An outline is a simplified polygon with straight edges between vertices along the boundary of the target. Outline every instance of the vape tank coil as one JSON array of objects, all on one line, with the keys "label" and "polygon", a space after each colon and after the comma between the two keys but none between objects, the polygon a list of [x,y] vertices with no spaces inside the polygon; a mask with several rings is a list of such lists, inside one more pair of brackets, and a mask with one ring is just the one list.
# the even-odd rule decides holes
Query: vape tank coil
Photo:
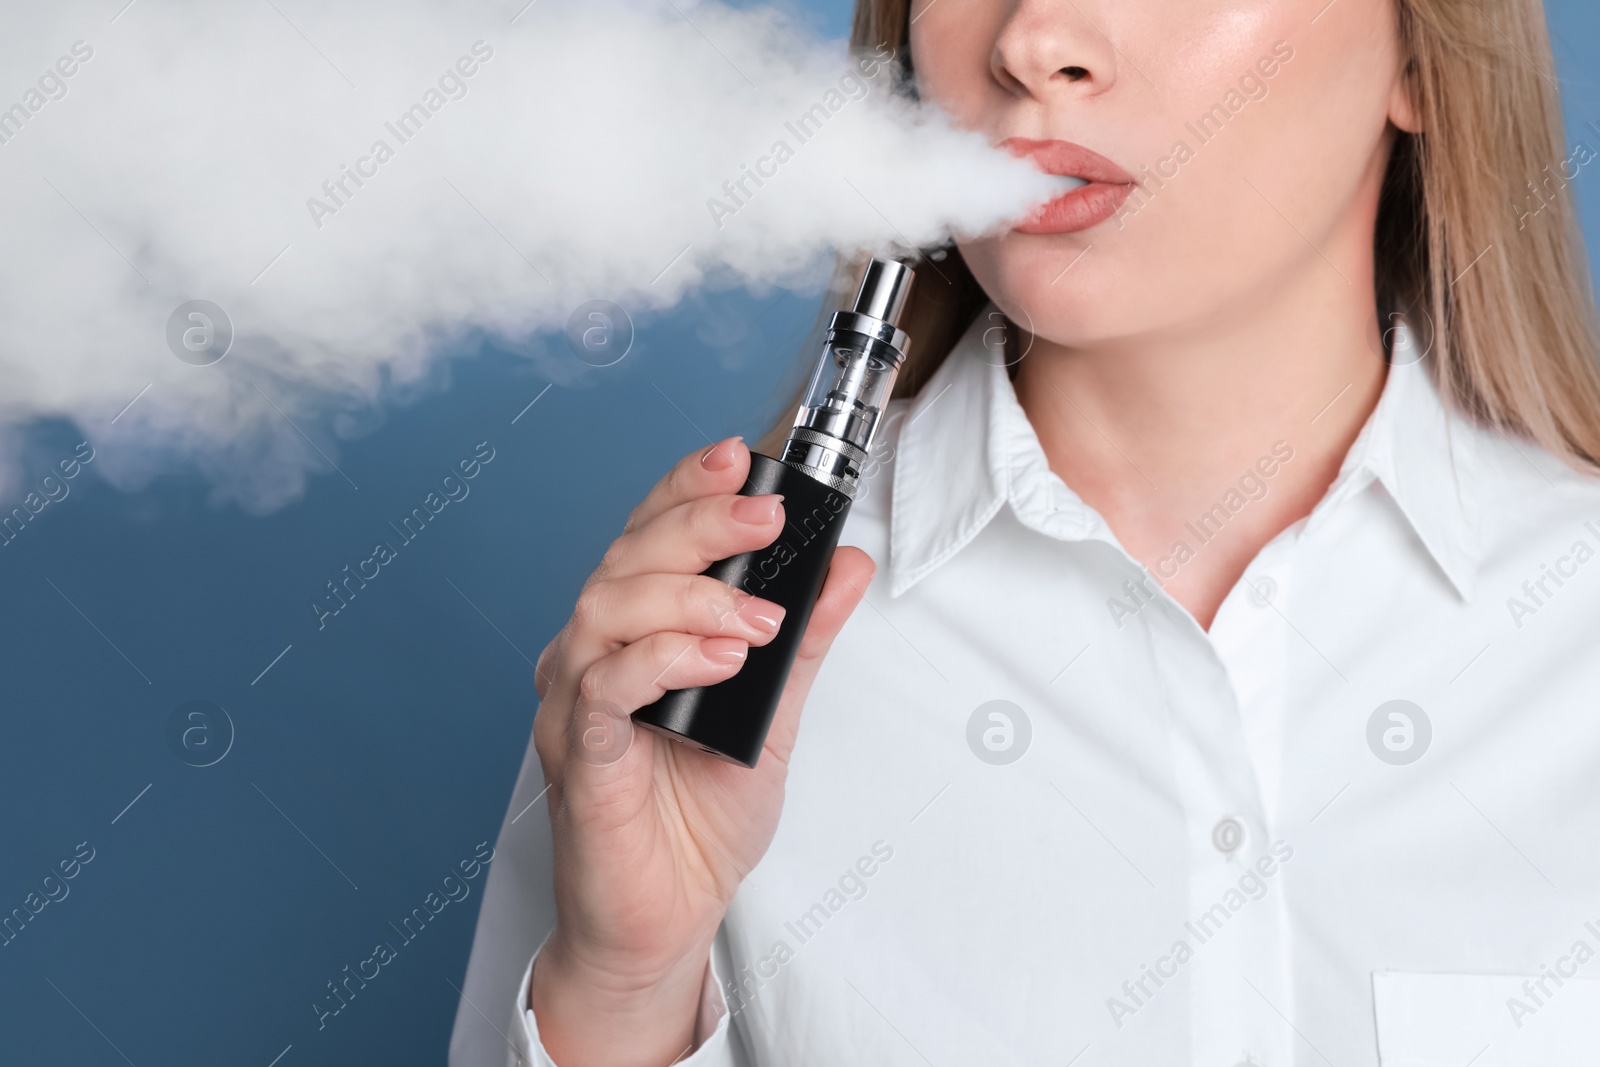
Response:
[{"label": "vape tank coil", "polygon": [[869,262],[850,310],[836,313],[830,323],[823,351],[780,459],[853,499],[882,412],[909,347],[909,338],[897,325],[915,274],[899,261],[875,259]]}]

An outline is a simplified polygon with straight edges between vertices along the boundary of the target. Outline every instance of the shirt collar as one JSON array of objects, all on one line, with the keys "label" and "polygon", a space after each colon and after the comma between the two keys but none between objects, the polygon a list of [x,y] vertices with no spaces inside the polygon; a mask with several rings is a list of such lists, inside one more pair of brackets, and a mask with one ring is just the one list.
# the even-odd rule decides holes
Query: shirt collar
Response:
[{"label": "shirt collar", "polygon": [[1479,555],[1476,459],[1480,430],[1464,416],[1446,406],[1426,365],[1426,352],[1418,354],[1408,326],[1401,320],[1394,329],[1393,350],[1398,361],[1391,363],[1380,400],[1351,447],[1333,484],[1306,524],[1308,533],[1342,501],[1375,481],[1382,485],[1438,567],[1465,601],[1473,595]]},{"label": "shirt collar", "polygon": [[[1022,525],[1061,540],[1097,539],[1118,544],[1103,519],[1051,471],[1039,440],[1017,399],[1005,366],[984,343],[984,334],[1001,320],[991,303],[979,315],[905,411],[893,468],[889,561],[890,596],[899,597],[966,546],[1007,503]],[[1428,553],[1463,598],[1470,596],[1477,563],[1476,510],[1471,478],[1474,434],[1464,418],[1446,408],[1422,362],[1414,359],[1391,366],[1380,400],[1346,456],[1340,472],[1302,531],[1306,534],[1344,500],[1377,481],[1388,492]],[[1413,352],[1403,322],[1398,328],[1395,352]]]}]

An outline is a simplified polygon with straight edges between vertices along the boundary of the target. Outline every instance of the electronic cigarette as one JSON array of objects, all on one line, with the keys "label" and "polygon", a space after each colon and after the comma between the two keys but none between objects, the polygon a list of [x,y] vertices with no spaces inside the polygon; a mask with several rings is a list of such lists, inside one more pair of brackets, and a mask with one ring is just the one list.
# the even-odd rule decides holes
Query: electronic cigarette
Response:
[{"label": "electronic cigarette", "polygon": [[713,685],[671,691],[633,714],[635,721],[702,750],[749,767],[755,767],[844,525],[884,407],[910,344],[897,324],[915,274],[904,262],[874,259],[868,263],[851,309],[832,316],[821,356],[779,460],[752,451],[749,477],[739,491],[741,495],[784,494],[785,527],[771,546],[717,562],[703,573],[782,606],[787,611],[778,632],[766,646],[752,646],[738,674]]}]

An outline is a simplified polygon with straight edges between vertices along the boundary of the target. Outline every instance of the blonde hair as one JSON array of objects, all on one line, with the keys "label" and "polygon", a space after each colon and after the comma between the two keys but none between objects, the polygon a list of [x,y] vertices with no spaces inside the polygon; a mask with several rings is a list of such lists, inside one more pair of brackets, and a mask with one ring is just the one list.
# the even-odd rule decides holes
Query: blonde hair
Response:
[{"label": "blonde hair", "polygon": [[[1541,0],[1395,0],[1399,38],[1423,133],[1398,132],[1386,174],[1375,232],[1375,293],[1381,321],[1402,310],[1428,333],[1430,371],[1447,400],[1481,424],[1528,438],[1579,469],[1600,469],[1600,390],[1596,314],[1585,250],[1568,182],[1566,151],[1551,48]],[[942,259],[921,270],[902,324],[915,342],[895,385],[896,397],[913,396],[941,364],[987,298],[952,245]],[[852,33],[855,49],[891,46],[910,75],[909,0],[857,0]],[[865,262],[840,258],[832,291],[840,295]],[[764,436],[761,448],[781,447],[788,419]]]}]

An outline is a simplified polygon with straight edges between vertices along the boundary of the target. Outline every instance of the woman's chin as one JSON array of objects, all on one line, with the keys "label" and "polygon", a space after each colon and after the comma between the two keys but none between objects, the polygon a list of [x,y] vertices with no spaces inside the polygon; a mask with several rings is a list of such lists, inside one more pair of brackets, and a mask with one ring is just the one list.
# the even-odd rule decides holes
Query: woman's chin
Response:
[{"label": "woman's chin", "polygon": [[1074,250],[1039,246],[1024,249],[1011,242],[999,255],[987,255],[981,248],[966,257],[973,275],[995,304],[1022,327],[1053,338],[1058,331],[1098,333],[1120,316],[1118,309],[1137,289],[1131,275],[1118,280],[1122,271],[1107,263],[1090,263],[1097,252],[1080,247]]}]

